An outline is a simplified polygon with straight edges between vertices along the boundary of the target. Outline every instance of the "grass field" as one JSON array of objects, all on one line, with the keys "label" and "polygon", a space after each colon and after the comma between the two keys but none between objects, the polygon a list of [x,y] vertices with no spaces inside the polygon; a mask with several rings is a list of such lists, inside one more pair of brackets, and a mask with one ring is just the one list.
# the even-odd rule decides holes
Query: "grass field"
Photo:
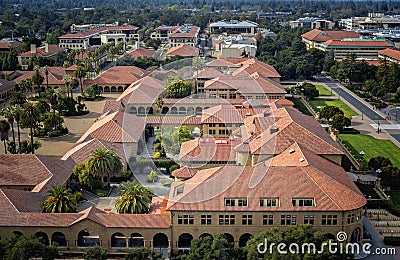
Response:
[{"label": "grass field", "polygon": [[395,166],[400,167],[400,148],[395,145],[389,140],[381,140],[367,135],[357,134],[340,134],[339,136],[342,141],[346,146],[353,154],[356,158],[360,158],[359,152],[363,151],[365,152],[364,159],[366,165],[370,159],[374,157],[381,156],[385,157],[390,159]]},{"label": "grass field", "polygon": [[294,103],[295,107],[296,108],[303,113],[307,115],[312,115],[308,110],[306,107],[299,98],[287,98],[290,100]]},{"label": "grass field", "polygon": [[322,96],[335,96],[324,86],[319,84],[315,84],[316,87],[319,92],[319,95]]},{"label": "grass field", "polygon": [[386,192],[388,196],[389,194],[390,196],[389,207],[393,208],[391,209],[398,213],[397,215],[399,215],[400,213],[400,192],[396,192],[392,191],[390,192]]},{"label": "grass field", "polygon": [[315,99],[313,100],[309,100],[309,104],[313,107],[314,111],[318,112],[319,111],[317,107],[320,106],[321,108],[325,106],[335,106],[341,109],[346,117],[350,118],[353,116],[359,115],[347,105],[345,103],[338,99]]}]

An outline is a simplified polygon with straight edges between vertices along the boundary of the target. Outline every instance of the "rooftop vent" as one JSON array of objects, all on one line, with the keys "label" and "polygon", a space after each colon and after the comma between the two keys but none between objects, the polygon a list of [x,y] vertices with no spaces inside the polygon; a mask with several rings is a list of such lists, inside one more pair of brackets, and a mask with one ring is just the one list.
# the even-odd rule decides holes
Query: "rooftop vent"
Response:
[{"label": "rooftop vent", "polygon": [[305,159],[304,158],[300,158],[299,160],[300,162],[304,162]]},{"label": "rooftop vent", "polygon": [[294,149],[290,149],[289,152],[291,154],[292,154],[296,151]]}]

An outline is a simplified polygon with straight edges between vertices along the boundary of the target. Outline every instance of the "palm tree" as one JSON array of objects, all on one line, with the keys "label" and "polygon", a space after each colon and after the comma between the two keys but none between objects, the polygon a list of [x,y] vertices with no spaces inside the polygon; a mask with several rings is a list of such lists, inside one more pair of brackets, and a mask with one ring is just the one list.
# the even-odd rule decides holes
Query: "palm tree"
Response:
[{"label": "palm tree", "polygon": [[160,96],[159,95],[155,103],[155,104],[159,111],[158,111],[160,119],[160,123],[161,135],[162,137],[163,133],[162,118],[162,109],[164,105],[164,102],[162,97]]},{"label": "palm tree", "polygon": [[36,85],[38,89],[39,95],[40,97],[41,89],[41,85],[43,82],[44,78],[40,73],[39,66],[35,66],[35,71],[32,77],[32,82]]},{"label": "palm tree", "polygon": [[30,78],[26,78],[28,79],[22,80],[19,82],[19,87],[22,92],[25,93],[26,93],[29,89],[32,94],[32,89],[33,83],[31,79]]},{"label": "palm tree", "polygon": [[122,169],[122,163],[120,158],[115,153],[115,151],[109,150],[102,148],[98,148],[93,152],[91,157],[88,162],[88,169],[89,173],[95,176],[100,176],[103,184],[104,176],[107,176],[107,187],[110,183],[110,174],[115,173],[120,173]]},{"label": "palm tree", "polygon": [[116,200],[115,206],[118,212],[124,214],[143,214],[148,212],[151,204],[153,194],[151,189],[143,186],[136,181],[132,182],[126,182],[122,183],[121,187],[120,196]]},{"label": "palm tree", "polygon": [[63,80],[64,80],[67,91],[67,94],[68,98],[71,93],[71,96],[73,99],[72,88],[71,84],[73,79],[70,75],[64,75]]},{"label": "palm tree", "polygon": [[1,141],[5,142],[4,143],[4,146],[5,154],[7,154],[7,149],[6,142],[8,139],[8,133],[10,129],[10,127],[9,123],[5,120],[0,120],[0,127]]},{"label": "palm tree", "polygon": [[10,126],[12,133],[13,141],[14,145],[12,149],[12,153],[14,154],[16,153],[16,149],[15,134],[13,126],[14,124],[15,119],[14,112],[12,106],[9,105],[1,111],[1,115],[5,117],[7,120]]},{"label": "palm tree", "polygon": [[33,137],[34,133],[33,132],[34,125],[35,126],[39,119],[40,113],[36,106],[34,104],[30,103],[29,103],[27,104],[26,104],[23,110],[22,117],[23,121],[29,125],[30,129],[30,134],[32,150],[32,154],[34,154]]},{"label": "palm tree", "polygon": [[41,114],[45,114],[49,112],[51,108],[49,103],[44,99],[40,99],[36,104],[37,109],[39,110]]},{"label": "palm tree", "polygon": [[70,189],[67,189],[63,186],[53,186],[52,190],[47,191],[48,196],[46,200],[42,202],[42,206],[43,212],[50,213],[71,213],[76,212],[76,210],[77,202],[75,197],[72,193]]},{"label": "palm tree", "polygon": [[14,114],[14,118],[17,124],[17,128],[18,142],[18,148],[22,147],[21,146],[20,128],[20,124],[21,118],[23,111],[22,107],[18,104],[13,106],[12,107]]},{"label": "palm tree", "polygon": [[49,66],[46,65],[44,68],[45,75],[46,81],[46,90],[49,89],[48,82],[49,67]]},{"label": "palm tree", "polygon": [[78,66],[76,70],[74,72],[74,77],[78,79],[79,79],[80,86],[81,88],[81,93],[83,93],[83,79],[86,75],[86,71],[85,70],[82,66]]}]

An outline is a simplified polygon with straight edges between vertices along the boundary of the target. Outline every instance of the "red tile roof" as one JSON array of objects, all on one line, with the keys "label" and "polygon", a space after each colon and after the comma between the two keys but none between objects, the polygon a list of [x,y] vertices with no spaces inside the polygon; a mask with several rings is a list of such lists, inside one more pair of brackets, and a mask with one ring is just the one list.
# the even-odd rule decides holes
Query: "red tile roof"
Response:
[{"label": "red tile roof", "polygon": [[[65,84],[64,79],[63,79],[66,74],[64,68],[60,67],[49,67],[48,70],[48,81],[49,85],[63,85]],[[25,80],[28,78],[32,78],[35,72],[33,71],[17,71],[22,75],[16,78],[14,81],[18,83],[18,85],[21,80]],[[40,68],[39,73],[43,76],[44,80],[42,84],[43,85],[47,84],[46,83],[46,79],[45,72],[43,68]]]},{"label": "red tile roof", "polygon": [[281,76],[276,70],[273,66],[270,65],[260,61],[255,58],[245,58],[247,59],[241,61],[238,63],[241,67],[233,72],[232,75],[236,76],[237,75],[252,75],[255,73],[265,78],[281,78]]},{"label": "red tile roof", "polygon": [[[263,163],[253,167],[233,166],[218,167],[200,171],[189,180],[172,183],[167,209],[171,211],[308,211],[312,210],[319,211],[338,211],[358,209],[365,205],[366,200],[359,190],[340,166],[314,154],[303,147],[294,144],[281,154]],[[224,198],[239,198],[244,196],[248,201],[248,207],[225,207]],[[293,207],[291,198],[313,198],[315,202],[315,207]],[[279,207],[261,207],[259,203],[260,198],[275,198],[279,198]],[[176,195],[175,188],[183,184],[183,193]],[[293,154],[288,151],[294,149]],[[300,158],[303,158],[301,163]]]},{"label": "red tile roof", "polygon": [[336,46],[340,47],[342,46],[361,47],[393,47],[394,45],[386,41],[377,41],[373,40],[369,41],[365,40],[355,41],[347,41],[333,40],[329,40],[323,43],[323,44],[327,46]]},{"label": "red tile roof", "polygon": [[154,78],[150,76],[146,76],[134,82],[118,97],[117,101],[120,101],[125,106],[130,103],[139,104],[145,104],[150,105],[154,103],[159,95],[164,92],[164,82]]},{"label": "red tile roof", "polygon": [[198,56],[199,49],[196,47],[189,45],[185,44],[181,44],[183,45],[180,45],[170,48],[166,54],[167,57],[177,56],[188,57],[193,57]]},{"label": "red tile roof", "polygon": [[14,81],[10,81],[2,79],[0,79],[0,92],[3,92],[8,90],[12,88],[18,84]]},{"label": "red tile roof", "polygon": [[381,50],[379,51],[379,55],[382,55],[396,59],[396,60],[400,60],[400,51],[392,49],[386,48],[388,49]]},{"label": "red tile roof", "polygon": [[127,55],[128,55],[134,59],[149,57],[151,57],[153,56],[155,52],[154,50],[150,50],[145,48],[140,48],[138,49],[132,50],[127,53]]},{"label": "red tile roof", "polygon": [[209,67],[207,67],[203,69],[198,71],[198,72],[195,71],[193,75],[193,78],[204,79],[210,79],[218,77],[223,75],[224,74],[216,69]]},{"label": "red tile roof", "polygon": [[194,176],[199,170],[195,168],[193,168],[186,166],[184,166],[178,169],[173,171],[172,174],[175,177],[182,179],[188,179]]},{"label": "red tile roof", "polygon": [[173,116],[167,115],[169,116],[164,116],[160,118],[159,116],[148,116],[145,118],[146,124],[151,124],[174,125],[178,126],[183,125],[201,125],[201,121],[200,117],[186,116]]},{"label": "red tile roof", "polygon": [[40,47],[36,48],[36,53],[33,53],[30,51],[25,52],[20,54],[20,56],[25,57],[34,57],[32,56],[41,57],[48,57],[53,55],[59,52],[67,50],[64,48],[62,48],[57,45],[48,45],[48,52],[45,51],[45,46]]},{"label": "red tile roof", "polygon": [[316,29],[315,29],[301,35],[304,38],[308,40],[319,42],[324,42],[330,40],[342,40],[346,38],[359,38],[361,35],[358,33],[350,31],[324,31]]},{"label": "red tile roof", "polygon": [[68,33],[57,38],[62,39],[81,38],[86,38],[90,36],[96,35],[100,33],[106,33],[107,31],[124,30],[137,30],[138,28],[139,27],[131,26],[106,26],[108,27],[104,27],[95,29],[91,29],[86,31],[82,33]]},{"label": "red tile roof", "polygon": [[220,162],[227,162],[234,163],[236,160],[236,154],[233,148],[241,142],[241,139],[218,138],[198,138],[182,143],[179,156],[179,160],[184,162],[186,164],[197,163]]},{"label": "red tile roof", "polygon": [[143,119],[132,114],[116,111],[118,112],[107,112],[97,119],[94,123],[76,143],[80,143],[88,140],[89,139],[96,138],[102,141],[113,143],[138,142],[141,137],[145,127],[145,122]]},{"label": "red tile roof", "polygon": [[120,110],[121,105],[121,101],[113,100],[106,100],[103,109],[103,114],[107,112],[111,111],[115,112]]},{"label": "red tile roof", "polygon": [[114,66],[91,80],[85,80],[86,85],[96,84],[103,85],[129,85],[143,77],[145,74],[144,70],[134,66]]},{"label": "red tile roof", "polygon": [[207,68],[208,67],[213,67],[230,68],[236,68],[241,66],[230,62],[225,59],[216,59],[206,63]]},{"label": "red tile roof", "polygon": [[176,31],[168,36],[170,38],[192,38],[197,37],[199,32],[200,28],[196,26],[192,26],[188,32],[183,32],[179,31],[183,26],[181,26],[181,27],[177,29],[177,31]]}]

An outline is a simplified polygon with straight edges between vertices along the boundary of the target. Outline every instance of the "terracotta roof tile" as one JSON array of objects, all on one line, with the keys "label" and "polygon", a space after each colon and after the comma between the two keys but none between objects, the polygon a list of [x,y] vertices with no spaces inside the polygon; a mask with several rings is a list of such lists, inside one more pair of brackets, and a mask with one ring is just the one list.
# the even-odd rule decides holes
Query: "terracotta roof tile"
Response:
[{"label": "terracotta roof tile", "polygon": [[342,40],[346,38],[359,38],[360,34],[355,32],[349,31],[324,31],[316,29],[315,29],[301,35],[304,38],[313,41],[320,42],[324,42],[330,40]]},{"label": "terracotta roof tile", "polygon": [[399,60],[400,60],[400,51],[392,49],[386,48],[388,49],[381,50],[379,51],[379,55],[383,55],[389,57]]},{"label": "terracotta roof tile", "polygon": [[146,120],[146,124],[154,124],[171,125],[175,125],[179,126],[184,125],[200,125],[201,121],[200,117],[195,117],[175,116],[163,116],[160,120],[160,116],[147,116],[145,120]]},{"label": "terracotta roof tile", "polygon": [[166,54],[167,57],[177,56],[188,57],[194,57],[198,55],[198,48],[190,45],[185,44],[181,44],[183,45],[180,45],[170,48]]},{"label": "terracotta roof tile", "polygon": [[33,53],[30,51],[25,52],[20,54],[20,56],[25,57],[34,57],[32,56],[41,57],[48,57],[53,55],[59,52],[65,51],[67,49],[63,48],[62,48],[57,45],[50,45],[52,44],[48,45],[48,52],[45,51],[45,47],[44,46],[36,48],[36,53]]},{"label": "terracotta roof tile", "polygon": [[121,105],[121,101],[117,100],[106,100],[103,109],[103,113],[109,112],[110,111],[115,112],[120,110]]},{"label": "terracotta roof tile", "polygon": [[[49,85],[63,85],[65,84],[64,79],[63,79],[66,74],[65,70],[61,67],[49,67],[48,70],[48,79]],[[22,80],[26,80],[28,78],[32,78],[35,72],[33,71],[19,71],[20,74],[23,74],[14,80],[18,83]],[[43,68],[40,68],[40,74],[43,76],[44,80],[42,84],[45,85],[46,83],[46,79],[45,72]]]},{"label": "terracotta roof tile", "polygon": [[390,48],[388,47],[393,47],[394,45],[386,41],[379,41],[373,40],[369,41],[363,40],[355,41],[331,40],[327,40],[329,41],[325,41],[323,44],[327,46],[335,46],[339,47],[343,46],[358,47],[385,47]]},{"label": "terracotta roof tile", "polygon": [[85,80],[86,85],[96,84],[103,85],[129,85],[143,77],[146,73],[141,69],[134,66],[114,66],[96,77],[96,78],[89,80]]},{"label": "terracotta roof tile", "polygon": [[132,50],[127,53],[127,55],[128,55],[134,59],[149,57],[152,57],[156,51],[144,48],[140,48],[138,49]]},{"label": "terracotta roof tile", "polygon": [[130,103],[141,104],[146,104],[150,105],[154,103],[159,95],[164,92],[164,82],[154,78],[150,76],[145,76],[145,77],[134,82],[118,97],[117,101],[121,101],[125,106]]},{"label": "terracotta roof tile", "polygon": [[84,38],[101,33],[106,33],[107,31],[116,30],[137,30],[138,28],[139,27],[131,26],[107,26],[105,27],[93,29],[88,30],[82,33],[68,33],[57,38],[62,39],[80,38]]},{"label": "terracotta roof tile", "polygon": [[197,72],[195,71],[193,75],[193,78],[204,79],[210,79],[218,77],[223,75],[224,74],[216,69],[209,67],[207,67]]},{"label": "terracotta roof tile", "polygon": [[175,177],[182,179],[188,179],[194,176],[198,171],[198,169],[189,167],[188,166],[184,166],[178,169],[173,171],[172,174]]}]

